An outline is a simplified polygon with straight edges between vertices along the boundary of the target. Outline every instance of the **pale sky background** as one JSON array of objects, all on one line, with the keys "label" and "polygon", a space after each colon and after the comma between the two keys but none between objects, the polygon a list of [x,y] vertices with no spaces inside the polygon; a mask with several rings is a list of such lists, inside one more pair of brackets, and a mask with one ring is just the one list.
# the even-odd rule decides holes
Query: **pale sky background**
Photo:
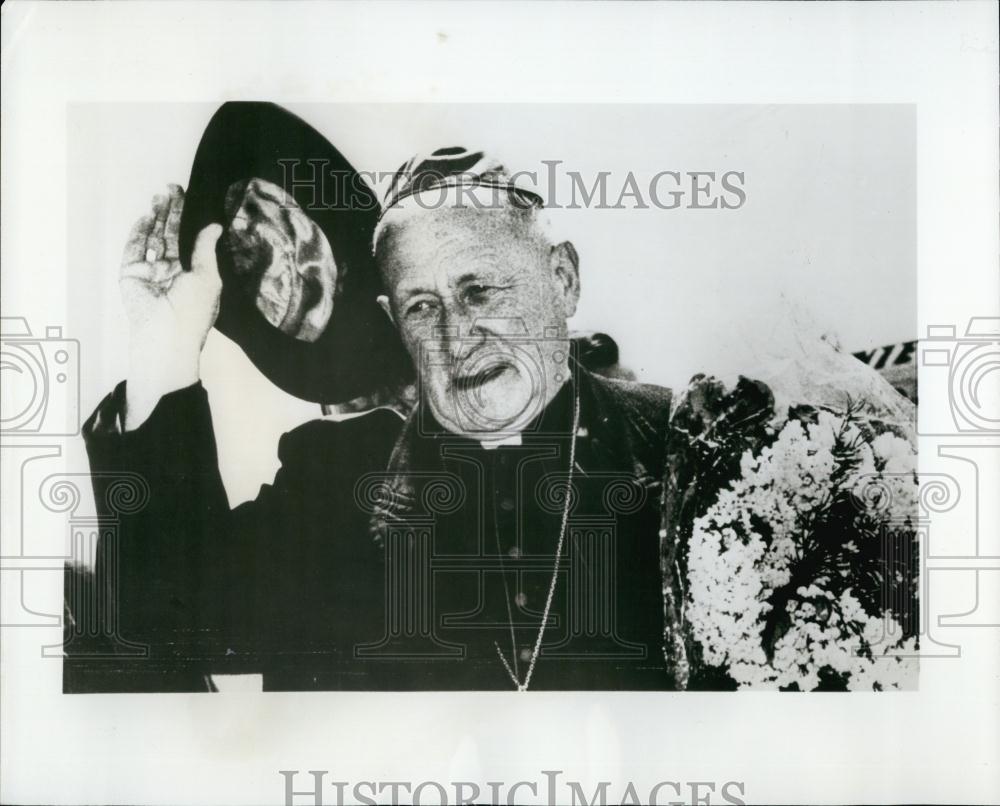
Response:
[{"label": "pale sky background", "polygon": [[[916,232],[915,115],[913,106],[849,105],[743,106],[683,105],[290,105],[286,106],[320,130],[361,171],[392,172],[414,153],[452,145],[493,150],[513,170],[546,172],[542,160],[562,160],[558,197],[569,199],[567,171],[579,171],[589,186],[600,171],[609,171],[609,196],[615,199],[630,170],[643,186],[659,171],[743,171],[747,202],[738,210],[586,209],[553,213],[558,230],[574,242],[581,257],[582,301],[571,327],[609,331],[619,343],[623,360],[641,379],[676,387],[701,370],[731,377],[807,331],[835,334],[845,349],[854,350],[916,338]],[[67,331],[81,342],[81,407],[87,414],[126,372],[126,327],[117,292],[117,268],[127,231],[169,181],[186,185],[197,142],[216,106],[204,104],[85,104],[71,108],[68,209],[72,306]],[[276,470],[276,441],[282,432],[318,414],[318,407],[289,397],[268,383],[232,343],[213,330],[203,361],[203,379],[211,397],[223,473],[233,504],[251,496]]]}]

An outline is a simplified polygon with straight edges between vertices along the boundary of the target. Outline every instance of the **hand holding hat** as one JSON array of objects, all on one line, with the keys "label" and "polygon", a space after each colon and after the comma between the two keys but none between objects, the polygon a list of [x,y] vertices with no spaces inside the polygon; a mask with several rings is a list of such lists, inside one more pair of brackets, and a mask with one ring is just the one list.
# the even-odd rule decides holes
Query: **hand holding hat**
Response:
[{"label": "hand holding hat", "polygon": [[340,403],[407,380],[413,371],[397,331],[376,302],[382,287],[370,249],[380,206],[369,184],[325,137],[289,111],[268,102],[229,102],[219,108],[206,127],[195,155],[179,227],[179,254],[182,265],[190,270],[197,237],[209,223],[224,225],[216,251],[222,288],[216,328],[237,343],[263,374],[290,395],[320,403]]},{"label": "hand holding hat", "polygon": [[[379,206],[368,184],[324,137],[288,111],[269,103],[225,103],[210,120],[196,152],[186,196],[179,186],[171,186],[169,196],[154,199],[152,214],[139,220],[129,238],[122,267],[121,286],[132,334],[132,369],[129,374],[127,427],[136,427],[149,415],[161,395],[197,381],[200,352],[212,325],[234,341],[273,383],[296,397],[320,403],[338,403],[405,382],[413,373],[401,341],[375,301],[381,288],[370,250]],[[331,176],[342,193],[330,204],[320,184]],[[318,185],[302,180],[302,172],[311,172]]]},{"label": "hand holding hat", "polygon": [[124,306],[130,327],[130,367],[127,384],[126,429],[133,429],[146,420],[161,396],[198,381],[201,349],[218,313],[221,287],[215,256],[215,245],[223,230],[219,224],[208,224],[198,236],[192,255],[191,271],[183,272],[179,258],[178,233],[184,200],[183,189],[171,184],[168,196],[154,196],[151,214],[142,217],[134,225],[124,251],[119,282]]}]

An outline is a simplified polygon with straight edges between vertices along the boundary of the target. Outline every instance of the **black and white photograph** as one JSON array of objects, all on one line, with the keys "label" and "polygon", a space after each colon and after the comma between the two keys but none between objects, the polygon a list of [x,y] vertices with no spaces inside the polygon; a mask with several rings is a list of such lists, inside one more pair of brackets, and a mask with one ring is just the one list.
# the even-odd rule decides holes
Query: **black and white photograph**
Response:
[{"label": "black and white photograph", "polygon": [[338,803],[1000,803],[996,683],[1000,618],[1000,258],[996,3],[767,3],[13,2],[3,6],[2,576],[1,614],[2,803]]},{"label": "black and white photograph", "polygon": [[[214,675],[257,674],[264,690],[682,690],[686,689],[883,690],[917,686],[914,114],[911,106],[722,106],[332,106],[291,111],[268,101],[243,101],[205,108],[79,107],[70,116],[91,157],[72,192],[93,202],[98,177],[151,175],[148,152],[131,165],[123,122],[141,118],[180,151],[180,136],[208,114],[187,178],[163,182],[123,241],[117,294],[81,275],[79,332],[124,319],[125,380],[109,389],[83,426],[100,525],[93,555],[67,567],[66,692],[213,690]],[[253,389],[268,382],[309,419],[275,436],[264,425],[269,403]],[[355,158],[376,131],[399,153],[421,148],[396,168]],[[228,449],[228,438],[278,454],[275,474]],[[212,328],[236,350],[200,373]],[[70,231],[84,240],[100,225],[84,213]]]}]

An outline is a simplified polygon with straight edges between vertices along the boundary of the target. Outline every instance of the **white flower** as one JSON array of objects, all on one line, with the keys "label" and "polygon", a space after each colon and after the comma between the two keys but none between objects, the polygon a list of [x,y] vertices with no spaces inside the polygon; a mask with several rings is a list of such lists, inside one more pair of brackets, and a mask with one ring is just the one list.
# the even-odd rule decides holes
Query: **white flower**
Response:
[{"label": "white flower", "polygon": [[[788,585],[814,537],[809,528],[840,491],[855,490],[873,482],[890,496],[875,512],[883,520],[901,524],[914,516],[916,500],[915,456],[909,442],[885,433],[866,443],[856,423],[821,410],[814,425],[788,420],[772,444],[755,456],[748,451],[740,459],[740,476],[719,493],[713,506],[694,523],[688,551],[688,619],[708,665],[724,667],[741,688],[817,688],[826,670],[846,678],[848,688],[869,690],[912,686],[917,671],[913,638],[902,641],[902,629],[889,613],[867,613],[850,587],[837,593],[829,588],[833,581],[840,585],[846,574],[818,573],[785,604],[785,630],[774,642],[770,662],[762,642],[774,591]],[[861,541],[872,539],[870,527],[848,532],[837,547],[843,556],[859,555]],[[844,453],[851,452],[851,461],[845,464]]]}]

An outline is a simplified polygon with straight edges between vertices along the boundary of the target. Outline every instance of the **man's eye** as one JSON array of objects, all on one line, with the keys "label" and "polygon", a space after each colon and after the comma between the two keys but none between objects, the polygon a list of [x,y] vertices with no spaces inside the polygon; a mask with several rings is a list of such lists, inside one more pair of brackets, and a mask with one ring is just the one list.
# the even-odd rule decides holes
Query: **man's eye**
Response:
[{"label": "man's eye", "polygon": [[419,316],[429,314],[435,306],[431,300],[420,300],[408,307],[406,311],[408,316]]},{"label": "man's eye", "polygon": [[493,292],[497,290],[495,286],[481,285],[471,285],[466,288],[466,296],[469,301],[475,303],[485,301],[491,296]]}]

